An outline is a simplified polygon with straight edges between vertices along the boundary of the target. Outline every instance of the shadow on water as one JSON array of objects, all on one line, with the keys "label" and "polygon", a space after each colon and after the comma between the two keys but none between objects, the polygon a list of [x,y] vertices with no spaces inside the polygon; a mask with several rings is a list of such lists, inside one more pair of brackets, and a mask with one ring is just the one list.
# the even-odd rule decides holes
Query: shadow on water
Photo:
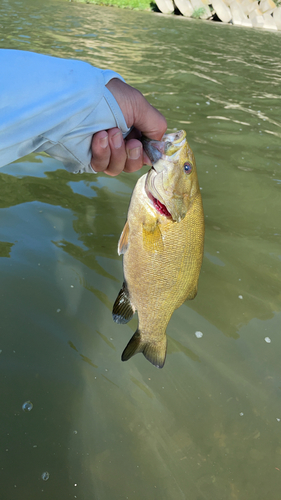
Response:
[{"label": "shadow on water", "polygon": [[[215,226],[207,220],[208,239],[207,244],[211,252],[205,251],[205,258],[200,281],[200,293],[195,302],[190,305],[226,335],[238,338],[238,330],[253,318],[264,320],[271,318],[281,309],[280,281],[275,269],[268,262],[267,252],[273,249],[276,238],[272,237],[267,248],[261,254],[258,245],[260,237],[254,234],[250,237],[248,226],[246,226],[247,240],[242,230],[229,232],[228,228]],[[130,197],[129,193],[123,196],[99,185],[97,179],[93,181],[93,175],[87,174],[78,177],[63,170],[57,170],[53,172],[45,172],[45,178],[29,176],[20,178],[0,173],[0,185],[1,189],[0,209],[32,202],[44,203],[70,210],[73,215],[73,228],[78,236],[77,242],[68,241],[64,238],[51,241],[55,246],[100,275],[120,284],[120,280],[108,272],[105,266],[101,266],[102,259],[119,259],[115,247],[125,220]],[[111,306],[102,290],[97,290],[84,280],[83,285],[111,308]],[[4,256],[8,256],[14,243],[2,242],[0,249]],[[75,192],[82,183],[92,194],[91,198]],[[218,314],[218,309],[212,307],[212,296],[220,303],[223,314]],[[130,188],[133,181],[125,174],[121,181]],[[223,247],[224,255],[211,249],[213,245],[217,248]],[[229,281],[226,285],[226,267],[230,269]],[[227,315],[224,311],[230,306]],[[211,307],[205,308],[209,302]],[[259,255],[255,256],[258,248]],[[231,267],[228,263],[231,258]],[[243,282],[247,283],[246,289]],[[254,286],[259,282],[259,287]]]},{"label": "shadow on water", "polygon": [[[53,172],[46,172],[46,179],[31,176],[19,178],[0,173],[1,194],[0,199],[0,208],[5,208],[27,203],[37,202],[60,207],[71,211],[74,217],[73,228],[79,236],[80,245],[64,240],[53,241],[53,244],[62,249],[77,260],[82,262],[88,267],[105,277],[115,280],[117,279],[110,274],[97,262],[97,256],[105,258],[117,258],[116,252],[112,255],[112,247],[118,240],[120,229],[119,217],[122,223],[127,207],[127,200],[123,200],[120,196],[109,193],[106,187],[102,188],[94,187],[93,176],[85,174],[79,177],[64,170],[57,170]],[[91,199],[73,191],[69,183],[85,183],[94,192]],[[1,249],[3,253],[7,253],[15,243],[2,243]]]}]

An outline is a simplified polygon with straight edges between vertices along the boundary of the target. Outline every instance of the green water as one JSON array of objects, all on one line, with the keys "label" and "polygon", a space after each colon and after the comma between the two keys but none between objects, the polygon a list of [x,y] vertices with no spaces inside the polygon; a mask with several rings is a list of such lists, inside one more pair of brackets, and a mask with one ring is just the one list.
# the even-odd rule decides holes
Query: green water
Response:
[{"label": "green water", "polygon": [[[123,326],[112,323],[111,309],[122,282],[122,263],[115,248],[125,220],[130,195],[139,174],[123,174],[118,177],[68,174],[60,163],[44,155],[32,155],[0,170],[0,291],[1,303],[0,370],[1,377],[0,438],[0,495],[2,500],[113,500],[118,499],[141,500],[281,500],[281,484],[281,241],[281,122],[280,118],[281,80],[280,34],[160,15],[63,2],[22,1],[2,0],[0,8],[0,47],[31,50],[63,57],[80,58],[99,67],[116,69],[166,115],[170,130],[185,128],[197,161],[206,219],[205,255],[196,299],[176,310],[168,327],[168,353],[165,367],[158,371],[139,354],[124,364],[119,357],[135,328],[136,320]],[[31,400],[33,410],[24,412],[21,405]],[[47,482],[41,477],[44,472],[50,473]]]}]

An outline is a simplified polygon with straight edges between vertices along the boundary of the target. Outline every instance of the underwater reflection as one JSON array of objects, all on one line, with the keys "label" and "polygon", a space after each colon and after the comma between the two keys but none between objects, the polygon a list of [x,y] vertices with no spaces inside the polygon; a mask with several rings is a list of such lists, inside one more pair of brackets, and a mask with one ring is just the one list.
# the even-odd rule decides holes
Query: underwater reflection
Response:
[{"label": "underwater reflection", "polygon": [[[238,338],[238,330],[253,318],[268,319],[281,310],[280,276],[276,271],[276,265],[281,271],[281,262],[277,257],[279,251],[279,240],[273,237],[261,244],[261,240],[252,229],[252,221],[245,222],[239,228],[230,230],[223,221],[206,219],[208,235],[202,272],[199,281],[199,290],[197,298],[189,306],[200,313],[226,335]],[[124,183],[125,192],[119,194],[115,187],[115,180],[108,181],[111,188],[99,186],[103,176],[92,176],[88,173],[78,177],[63,170],[45,172],[44,177],[24,176],[17,177],[0,172],[0,181],[1,191],[0,208],[6,208],[32,202],[38,202],[67,209],[72,215],[72,226],[77,236],[76,241],[69,241],[64,236],[51,241],[57,248],[102,277],[116,283],[116,289],[121,284],[122,276],[110,271],[110,261],[121,260],[117,254],[117,244],[126,216],[130,195],[125,186],[135,182],[124,173],[117,182]],[[106,294],[106,290],[99,289],[88,283],[87,278],[81,276],[81,282],[84,287],[98,297],[110,310],[112,305]],[[16,242],[1,242],[0,256],[9,257]],[[59,227],[60,216],[52,221]],[[220,304],[219,309],[213,306],[213,301]],[[77,193],[76,184],[81,185]]]}]

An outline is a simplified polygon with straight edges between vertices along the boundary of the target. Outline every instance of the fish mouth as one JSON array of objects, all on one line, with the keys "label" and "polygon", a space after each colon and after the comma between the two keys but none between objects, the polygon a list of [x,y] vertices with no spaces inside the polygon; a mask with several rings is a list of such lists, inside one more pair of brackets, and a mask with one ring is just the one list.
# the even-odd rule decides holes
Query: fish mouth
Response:
[{"label": "fish mouth", "polygon": [[182,149],[186,142],[186,132],[183,130],[181,130],[176,132],[164,135],[161,141],[154,140],[142,135],[141,139],[140,139],[143,145],[143,148],[153,165],[160,159],[168,159],[180,150]]},{"label": "fish mouth", "polygon": [[147,191],[148,198],[152,201],[154,207],[160,214],[172,219],[172,215],[170,213],[167,209],[165,205],[161,203],[158,199],[153,196],[151,192]]},{"label": "fish mouth", "polygon": [[[152,193],[148,188],[147,184],[145,187],[145,189],[146,193],[149,199],[152,203],[154,207],[160,214],[166,216],[164,217],[172,219],[172,215],[171,214],[168,210],[164,203],[163,203],[157,198]],[[151,167],[150,171],[154,172],[156,175],[157,173],[154,168],[155,167]]]}]

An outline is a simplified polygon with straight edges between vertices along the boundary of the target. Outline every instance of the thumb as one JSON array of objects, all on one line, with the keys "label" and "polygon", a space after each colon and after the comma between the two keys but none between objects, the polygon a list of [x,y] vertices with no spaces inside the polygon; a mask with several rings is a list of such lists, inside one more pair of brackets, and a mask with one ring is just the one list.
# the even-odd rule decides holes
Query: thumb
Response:
[{"label": "thumb", "polygon": [[139,94],[136,100],[136,106],[134,110],[134,127],[140,131],[146,136],[151,139],[157,140],[161,140],[163,136],[167,129],[167,123],[165,117],[145,99],[143,95],[139,93]]},{"label": "thumb", "polygon": [[157,140],[161,140],[163,135],[166,131],[167,127],[167,123],[165,118],[157,109],[152,106],[138,90],[130,86],[118,79],[112,79],[106,86],[114,96],[122,111],[128,127],[132,127],[133,126],[149,138]]}]

